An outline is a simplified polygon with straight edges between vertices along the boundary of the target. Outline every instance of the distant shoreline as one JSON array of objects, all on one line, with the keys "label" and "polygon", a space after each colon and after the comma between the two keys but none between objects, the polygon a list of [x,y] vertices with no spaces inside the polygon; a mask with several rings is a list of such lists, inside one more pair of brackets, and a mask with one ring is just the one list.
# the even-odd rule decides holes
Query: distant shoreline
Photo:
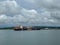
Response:
[{"label": "distant shoreline", "polygon": [[12,29],[2,29],[4,28],[0,29],[1,30],[14,30]]},{"label": "distant shoreline", "polygon": [[[50,29],[60,29],[60,27],[56,27],[46,26],[32,26],[32,28],[36,30],[39,29],[47,30]],[[0,28],[0,30],[14,30],[14,27],[2,27],[4,28]]]}]

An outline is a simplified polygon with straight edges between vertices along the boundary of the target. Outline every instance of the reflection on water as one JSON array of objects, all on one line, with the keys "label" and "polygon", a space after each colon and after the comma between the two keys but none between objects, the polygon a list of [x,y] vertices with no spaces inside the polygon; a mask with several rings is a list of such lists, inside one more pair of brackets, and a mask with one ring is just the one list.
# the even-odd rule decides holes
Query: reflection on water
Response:
[{"label": "reflection on water", "polygon": [[60,45],[60,30],[46,30],[32,31],[20,31],[6,30],[0,30],[0,45]]}]

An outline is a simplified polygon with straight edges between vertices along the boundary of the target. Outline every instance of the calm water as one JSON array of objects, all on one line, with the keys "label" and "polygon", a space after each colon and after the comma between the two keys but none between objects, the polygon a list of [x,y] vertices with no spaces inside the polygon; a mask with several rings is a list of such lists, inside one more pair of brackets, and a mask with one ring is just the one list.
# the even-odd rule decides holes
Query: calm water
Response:
[{"label": "calm water", "polygon": [[0,30],[0,45],[60,45],[60,30],[46,30],[32,31],[20,31],[6,30]]}]

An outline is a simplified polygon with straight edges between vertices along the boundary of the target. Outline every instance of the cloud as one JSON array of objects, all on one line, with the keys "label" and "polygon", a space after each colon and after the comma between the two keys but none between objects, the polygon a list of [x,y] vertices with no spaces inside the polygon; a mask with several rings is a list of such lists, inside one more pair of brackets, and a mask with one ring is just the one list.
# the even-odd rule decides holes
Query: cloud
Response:
[{"label": "cloud", "polygon": [[[14,17],[9,16],[2,14],[4,15],[0,15],[0,23],[17,23],[24,22],[28,19],[24,20],[26,19],[21,15],[17,15],[13,16]],[[17,19],[17,17],[18,17],[18,18]]]},{"label": "cloud", "polygon": [[10,1],[9,0],[5,1],[1,1],[0,4],[0,14],[5,14],[9,15],[10,14],[15,15],[16,14],[20,14],[21,7],[15,2],[17,1],[12,0],[14,1]]},{"label": "cloud", "polygon": [[14,24],[19,23],[32,23],[36,20],[34,20],[37,15],[38,15],[37,11],[36,11],[32,9],[33,10],[28,10],[21,7],[16,3],[17,2],[13,0],[13,1],[8,0],[6,1],[1,1],[0,4],[0,24],[3,23],[7,24],[8,23],[14,23],[12,24],[16,23]]},{"label": "cloud", "polygon": [[35,0],[24,0],[25,2],[30,3],[35,3]]},{"label": "cloud", "polygon": [[[57,3],[55,7],[53,3],[54,1],[53,0],[49,0],[49,1],[48,0],[32,0],[32,3],[35,4],[36,6],[35,8],[37,8],[38,9],[41,8],[41,12],[39,13],[37,10],[34,9],[30,9],[28,10],[28,9],[26,9],[20,6],[19,4],[17,4],[17,2],[15,0],[7,0],[7,1],[2,1],[0,2],[0,24],[6,23],[5,24],[41,24],[41,23],[46,23],[46,24],[49,23],[49,24],[52,24],[52,23],[58,23],[59,22],[60,24],[59,19],[60,19],[60,13],[59,14],[60,10],[58,9]],[[26,0],[28,3],[29,1]],[[31,2],[30,2],[31,3]],[[57,6],[57,7],[56,6]]]},{"label": "cloud", "polygon": [[39,23],[41,20],[41,18],[37,11],[33,9],[30,10],[23,8],[16,3],[16,1],[12,1],[6,0],[8,1],[4,1],[0,2],[0,11],[1,9],[0,14],[0,24],[3,23],[14,23],[12,24],[16,23],[14,24],[19,23],[23,23],[21,24],[26,23]]},{"label": "cloud", "polygon": [[[32,4],[35,4],[35,8],[40,9],[41,7],[41,11],[42,10],[46,12],[47,10],[47,15],[45,16],[49,15],[51,16],[47,16],[51,18],[49,19],[52,19],[47,21],[53,22],[58,24],[59,22],[60,24],[60,0],[32,0],[35,2]],[[29,3],[33,3],[30,1],[30,2],[28,1]],[[45,13],[43,12],[42,12],[43,14]],[[45,10],[43,10],[43,9],[44,9]]]}]

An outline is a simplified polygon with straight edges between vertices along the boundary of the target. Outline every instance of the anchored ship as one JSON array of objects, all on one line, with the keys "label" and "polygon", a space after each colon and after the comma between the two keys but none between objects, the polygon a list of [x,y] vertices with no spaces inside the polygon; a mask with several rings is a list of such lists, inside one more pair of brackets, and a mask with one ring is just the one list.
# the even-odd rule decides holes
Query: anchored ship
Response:
[{"label": "anchored ship", "polygon": [[32,30],[32,28],[31,27],[21,26],[18,26],[14,27],[15,32],[16,31],[25,30]]},{"label": "anchored ship", "polygon": [[27,30],[39,30],[42,29],[37,27],[31,26],[27,26],[29,27],[25,26],[18,26],[14,27],[15,32],[16,31]]}]

